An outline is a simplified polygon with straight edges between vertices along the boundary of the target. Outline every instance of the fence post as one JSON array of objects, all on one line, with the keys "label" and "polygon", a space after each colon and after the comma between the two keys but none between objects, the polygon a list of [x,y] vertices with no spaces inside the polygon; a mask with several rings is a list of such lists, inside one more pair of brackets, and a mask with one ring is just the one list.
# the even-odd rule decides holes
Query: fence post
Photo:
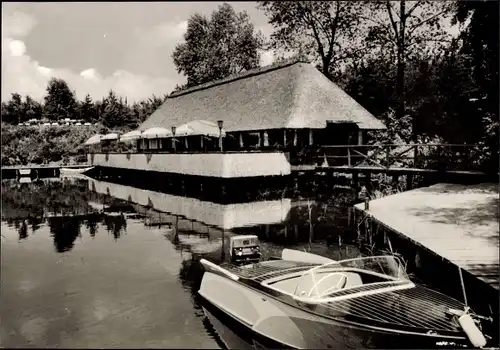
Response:
[{"label": "fence post", "polygon": [[436,149],[437,157],[437,170],[440,171],[442,170],[441,152],[441,145],[437,145],[437,151]]},{"label": "fence post", "polygon": [[386,145],[385,144],[386,160],[386,169],[389,169],[390,165],[390,146]]},{"label": "fence post", "polygon": [[418,168],[418,145],[415,145],[414,148],[414,167],[417,168]]},{"label": "fence post", "polygon": [[348,146],[347,150],[348,160],[348,166],[351,167],[351,156],[350,151],[350,147],[348,144],[347,148]]}]

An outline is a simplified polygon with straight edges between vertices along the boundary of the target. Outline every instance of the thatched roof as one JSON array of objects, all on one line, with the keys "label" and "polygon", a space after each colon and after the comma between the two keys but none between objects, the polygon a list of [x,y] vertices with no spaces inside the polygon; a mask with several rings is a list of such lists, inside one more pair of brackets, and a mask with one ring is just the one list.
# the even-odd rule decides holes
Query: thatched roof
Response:
[{"label": "thatched roof", "polygon": [[384,124],[377,119],[340,88],[311,65],[300,60],[293,60],[249,71],[239,75],[208,83],[171,94],[162,106],[153,113],[139,128],[146,129],[155,126],[159,126],[167,128],[194,120],[201,119],[214,121],[223,120],[225,131],[235,131],[289,128],[325,128],[327,122],[354,122],[362,129],[385,129]]}]

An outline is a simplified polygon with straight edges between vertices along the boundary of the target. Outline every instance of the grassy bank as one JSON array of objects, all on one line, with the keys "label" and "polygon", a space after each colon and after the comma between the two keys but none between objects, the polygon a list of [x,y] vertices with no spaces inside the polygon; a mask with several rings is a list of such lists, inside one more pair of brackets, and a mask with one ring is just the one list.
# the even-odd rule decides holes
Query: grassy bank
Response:
[{"label": "grassy bank", "polygon": [[87,162],[85,141],[89,138],[97,133],[105,134],[110,131],[106,128],[99,124],[90,126],[44,126],[20,127],[2,123],[1,148],[1,166],[18,165],[53,164],[65,165],[83,163]]}]

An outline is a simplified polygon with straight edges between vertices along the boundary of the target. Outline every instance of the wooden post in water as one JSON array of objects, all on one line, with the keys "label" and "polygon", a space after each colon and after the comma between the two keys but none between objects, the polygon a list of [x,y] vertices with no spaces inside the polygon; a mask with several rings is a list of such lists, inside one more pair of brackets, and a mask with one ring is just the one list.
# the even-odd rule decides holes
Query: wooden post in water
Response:
[{"label": "wooden post in water", "polygon": [[399,183],[399,175],[396,175],[396,174],[392,176],[392,186],[396,187],[396,189]]},{"label": "wooden post in water", "polygon": [[218,120],[217,122],[219,130],[219,146],[220,152],[223,152],[223,143],[222,136],[223,122],[222,120]]},{"label": "wooden post in water", "polygon": [[413,181],[413,175],[411,174],[407,174],[406,177],[407,177],[406,180],[407,186],[406,184],[406,189],[407,191],[412,189]]},{"label": "wooden post in water", "polygon": [[309,245],[312,244],[312,241],[314,233],[314,227],[310,219],[309,221]]},{"label": "wooden post in water", "polygon": [[263,147],[268,147],[269,145],[269,138],[267,130],[266,132],[265,130],[262,134],[262,141]]},{"label": "wooden post in water", "polygon": [[244,146],[243,137],[243,133],[241,132],[237,135],[239,135],[239,146],[241,150]]},{"label": "wooden post in water", "polygon": [[370,198],[372,193],[371,173],[369,171],[365,176],[365,184],[367,192],[368,197]]},{"label": "wooden post in water", "polygon": [[225,258],[225,231],[224,229],[220,230],[222,231],[222,239],[221,256],[221,262],[224,262]]}]

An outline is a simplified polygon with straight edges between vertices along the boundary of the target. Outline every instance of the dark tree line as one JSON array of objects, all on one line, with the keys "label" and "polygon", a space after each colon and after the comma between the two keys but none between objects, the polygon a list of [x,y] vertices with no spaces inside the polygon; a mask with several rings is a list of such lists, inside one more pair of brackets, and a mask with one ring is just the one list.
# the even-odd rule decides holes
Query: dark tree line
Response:
[{"label": "dark tree line", "polygon": [[[378,140],[396,143],[425,142],[434,141],[452,144],[477,144],[481,147],[482,163],[493,172],[498,172],[499,127],[498,122],[498,30],[499,1],[411,1],[399,0],[395,1],[310,1],[277,2],[259,1],[259,5],[265,12],[274,30],[269,45],[273,48],[288,51],[300,51],[316,62],[319,70],[342,87],[361,104],[388,126],[388,132],[377,136]],[[454,37],[443,27],[460,24],[458,36]]]},{"label": "dark tree line", "polygon": [[50,122],[62,121],[66,118],[82,120],[82,122],[98,123],[109,129],[127,130],[134,129],[141,123],[165,101],[166,96],[161,98],[154,95],[146,100],[129,104],[126,98],[117,96],[113,90],[109,91],[108,95],[98,100],[94,100],[88,95],[82,100],[78,100],[64,79],[52,78],[47,85],[46,94],[42,102],[38,102],[29,96],[22,96],[16,93],[11,94],[11,99],[1,104],[2,122],[10,124],[24,123],[31,119]]}]

